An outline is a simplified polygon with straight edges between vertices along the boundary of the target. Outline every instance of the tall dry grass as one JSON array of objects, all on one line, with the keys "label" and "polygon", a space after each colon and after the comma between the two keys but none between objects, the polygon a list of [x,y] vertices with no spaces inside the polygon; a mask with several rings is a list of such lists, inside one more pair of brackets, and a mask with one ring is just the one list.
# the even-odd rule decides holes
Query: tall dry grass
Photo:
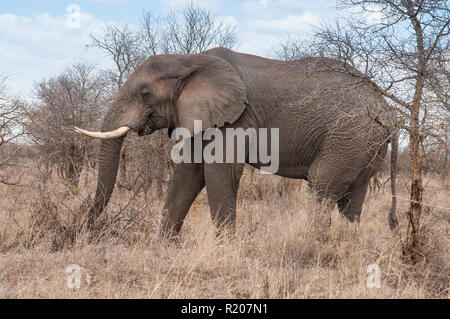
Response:
[{"label": "tall dry grass", "polygon": [[[158,230],[163,199],[157,198],[145,203],[143,194],[117,190],[103,217],[104,229],[94,238],[79,227],[84,211],[80,206],[95,186],[92,172],[83,177],[81,189],[66,186],[51,173],[32,168],[26,174],[25,186],[13,187],[0,186],[0,297],[5,298],[447,298],[450,273],[449,268],[448,231],[450,198],[448,189],[440,182],[430,181],[426,190],[425,202],[429,203],[422,217],[422,244],[420,261],[414,265],[405,262],[402,255],[402,244],[406,230],[406,211],[408,202],[401,200],[398,214],[400,225],[394,234],[388,228],[387,215],[390,205],[390,194],[388,189],[369,194],[366,200],[360,224],[351,224],[337,213],[336,209],[331,212],[315,204],[305,182],[302,186],[298,181],[287,183],[278,177],[244,174],[239,194],[236,233],[217,236],[209,214],[209,208],[203,191],[190,210],[178,242],[160,241]],[[81,288],[68,289],[66,267],[72,264],[81,266]],[[381,288],[367,288],[367,267],[376,263],[381,269]],[[407,198],[406,185],[402,185],[399,196]]]}]

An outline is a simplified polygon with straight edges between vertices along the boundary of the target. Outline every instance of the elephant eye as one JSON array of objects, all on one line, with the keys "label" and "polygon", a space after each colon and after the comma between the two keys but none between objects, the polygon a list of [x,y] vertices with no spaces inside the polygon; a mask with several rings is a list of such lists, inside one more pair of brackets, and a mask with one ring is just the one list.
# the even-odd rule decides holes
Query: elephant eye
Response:
[{"label": "elephant eye", "polygon": [[149,89],[142,89],[141,92],[142,98],[143,96],[144,101],[146,101],[151,97],[151,93]]}]

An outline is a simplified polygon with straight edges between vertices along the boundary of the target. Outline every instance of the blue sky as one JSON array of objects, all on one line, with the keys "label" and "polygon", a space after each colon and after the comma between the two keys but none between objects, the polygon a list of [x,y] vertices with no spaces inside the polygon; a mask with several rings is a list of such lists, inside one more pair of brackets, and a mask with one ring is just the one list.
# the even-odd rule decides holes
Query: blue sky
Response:
[{"label": "blue sky", "polygon": [[[89,43],[89,33],[101,33],[106,23],[123,23],[131,25],[139,25],[143,10],[151,11],[156,14],[161,14],[189,3],[193,3],[207,8],[236,27],[238,45],[234,48],[238,51],[265,56],[270,56],[276,46],[290,35],[301,36],[310,31],[312,26],[324,21],[330,21],[336,17],[335,0],[152,0],[71,0],[67,1],[47,0],[0,1],[0,74],[9,75],[8,82],[11,93],[33,98],[33,83],[57,74],[70,64],[77,62],[86,62],[95,64],[100,68],[107,68],[108,64],[103,55],[94,49],[86,49],[85,44]],[[68,13],[67,9],[70,4],[77,4],[82,12],[80,28],[67,28]]]}]

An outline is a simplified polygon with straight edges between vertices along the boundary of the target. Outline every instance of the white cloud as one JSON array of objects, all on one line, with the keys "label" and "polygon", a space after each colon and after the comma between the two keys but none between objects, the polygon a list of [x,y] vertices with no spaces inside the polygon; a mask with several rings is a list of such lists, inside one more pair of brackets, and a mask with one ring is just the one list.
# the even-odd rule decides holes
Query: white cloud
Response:
[{"label": "white cloud", "polygon": [[382,22],[383,16],[384,16],[382,11],[383,9],[382,7],[377,5],[371,4],[367,5],[366,5],[364,11],[361,7],[355,6],[350,7],[343,10],[339,13],[343,16],[351,17],[353,15],[357,17],[364,17],[368,25],[376,25]]},{"label": "white cloud", "polygon": [[331,12],[334,12],[336,4],[335,0],[306,1],[300,0],[247,0],[240,5],[240,8],[245,15],[249,17],[264,19],[272,18],[277,18],[279,19],[288,15],[298,15],[308,11],[323,15],[327,15]]},{"label": "white cloud", "polygon": [[240,45],[237,49],[241,51],[264,56],[269,56],[273,57],[273,52],[280,44],[291,36],[300,38],[308,35],[314,25],[318,25],[321,21],[334,19],[336,15],[335,0],[308,1],[292,0],[247,0],[239,5],[240,14],[244,17],[237,29]]},{"label": "white cloud", "polygon": [[136,1],[134,0],[89,0],[90,2],[103,3],[109,3],[126,4],[133,3]]},{"label": "white cloud", "polygon": [[372,25],[381,23],[382,21],[383,15],[381,6],[371,5],[366,9],[368,10],[367,17],[367,22]]},{"label": "white cloud", "polygon": [[241,33],[239,40],[239,44],[236,49],[236,50],[240,52],[252,54],[260,56],[268,57],[273,56],[273,51],[276,47],[283,39],[287,38],[287,35],[273,35],[251,31],[250,30],[245,32]]},{"label": "white cloud", "polygon": [[67,15],[54,17],[47,13],[36,14],[31,17],[21,17],[11,14],[0,14],[0,27],[2,31],[0,35],[0,58],[1,63],[0,73],[9,75],[8,84],[13,89],[14,93],[32,97],[33,82],[57,74],[70,64],[79,61],[94,63],[104,60],[100,54],[93,49],[89,49],[89,54],[86,54],[85,44],[89,43],[89,33],[94,32],[102,32],[104,26],[103,22],[90,15],[81,13],[80,29],[71,29],[66,26]]},{"label": "white cloud", "polygon": [[217,18],[217,22],[221,23],[221,22],[232,27],[238,26],[239,25],[239,21],[233,16],[218,16]]},{"label": "white cloud", "polygon": [[217,12],[222,8],[222,0],[160,0],[160,1],[166,8],[167,9],[177,9],[182,8],[190,4],[193,4],[200,7],[206,8],[212,11]]},{"label": "white cloud", "polygon": [[310,12],[306,12],[306,13],[298,15],[288,15],[280,19],[273,19],[269,20],[257,19],[249,20],[247,24],[247,28],[254,30],[270,31],[287,32],[300,32],[310,28],[312,26],[318,24],[320,20],[319,16],[315,15]]},{"label": "white cloud", "polygon": [[279,19],[270,19],[266,20],[260,19],[251,19],[238,27],[238,36],[239,44],[237,48],[240,51],[257,55],[273,57],[274,52],[280,44],[288,39],[291,35],[296,36],[300,36],[304,35],[311,30],[311,26],[317,24],[319,21],[319,17],[307,11],[306,13],[298,15],[287,15],[286,17]]}]

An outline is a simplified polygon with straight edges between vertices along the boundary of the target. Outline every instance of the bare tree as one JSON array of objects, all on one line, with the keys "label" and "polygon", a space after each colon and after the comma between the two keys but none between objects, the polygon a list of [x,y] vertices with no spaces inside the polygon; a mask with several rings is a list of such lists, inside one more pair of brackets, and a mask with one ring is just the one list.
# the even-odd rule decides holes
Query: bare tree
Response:
[{"label": "bare tree", "polygon": [[163,22],[163,18],[160,16],[155,16],[149,11],[144,11],[142,17],[143,19],[141,29],[138,35],[141,41],[140,48],[141,54],[145,57],[158,54],[163,52],[162,48],[164,43],[161,43],[161,40],[164,29]]},{"label": "bare tree", "polygon": [[120,89],[128,76],[142,60],[139,47],[141,42],[137,33],[131,31],[128,25],[118,25],[110,24],[105,27],[103,35],[89,34],[92,42],[89,46],[92,47],[96,47],[104,51],[114,61],[115,68],[107,73],[110,77],[111,82],[116,85],[116,89]]},{"label": "bare tree", "polygon": [[[341,15],[335,25],[324,25],[318,28],[310,41],[292,41],[284,44],[278,52],[279,56],[290,59],[312,54],[340,59],[349,67],[342,70],[368,83],[377,91],[384,96],[399,116],[401,128],[406,131],[409,141],[411,165],[410,207],[408,213],[408,226],[405,253],[413,259],[419,242],[420,215],[422,211],[423,189],[422,175],[424,167],[424,140],[435,138],[443,145],[448,141],[440,128],[448,130],[449,113],[448,98],[449,27],[450,13],[447,0],[345,0],[340,2]],[[355,73],[353,67],[359,69],[363,73]]]},{"label": "bare tree", "polygon": [[[45,80],[36,84],[36,91],[39,102],[28,109],[27,116],[27,131],[33,141],[39,146],[47,164],[56,166],[59,175],[73,185],[77,186],[86,153],[90,155],[94,146],[91,140],[78,136],[71,131],[71,127],[84,125],[97,126],[97,121],[102,115],[105,108],[105,96],[103,88],[103,78],[95,74],[95,70],[92,66],[85,64],[75,64],[68,68],[59,76]],[[90,160],[88,155],[85,160]]]},{"label": "bare tree", "polygon": [[7,90],[6,83],[7,77],[0,78],[0,183],[9,185],[13,184],[17,184],[17,181],[12,181],[9,173],[6,167],[14,165],[12,159],[14,159],[16,154],[19,149],[18,147],[13,147],[11,144],[24,134],[24,129],[22,125],[23,117],[23,110],[25,102],[9,97],[6,92]]},{"label": "bare tree", "polygon": [[233,27],[218,18],[209,11],[191,4],[179,11],[174,11],[169,14],[166,19],[166,28],[162,34],[166,41],[161,41],[163,50],[161,50],[168,53],[183,54],[190,54],[202,52],[214,46],[233,47],[236,41]]}]

